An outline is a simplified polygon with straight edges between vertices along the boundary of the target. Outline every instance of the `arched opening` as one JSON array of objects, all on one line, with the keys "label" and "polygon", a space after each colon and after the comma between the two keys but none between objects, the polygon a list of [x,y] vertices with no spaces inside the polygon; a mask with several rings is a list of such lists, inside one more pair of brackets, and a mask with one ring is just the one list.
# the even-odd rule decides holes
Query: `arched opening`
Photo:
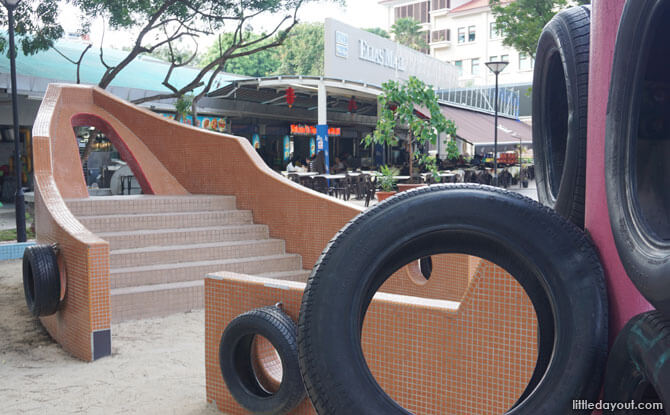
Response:
[{"label": "arched opening", "polygon": [[71,124],[78,141],[86,183],[89,188],[110,189],[106,191],[102,191],[98,194],[155,194],[141,167],[124,141],[112,126],[102,118],[93,114],[81,113],[74,115],[71,119]]}]

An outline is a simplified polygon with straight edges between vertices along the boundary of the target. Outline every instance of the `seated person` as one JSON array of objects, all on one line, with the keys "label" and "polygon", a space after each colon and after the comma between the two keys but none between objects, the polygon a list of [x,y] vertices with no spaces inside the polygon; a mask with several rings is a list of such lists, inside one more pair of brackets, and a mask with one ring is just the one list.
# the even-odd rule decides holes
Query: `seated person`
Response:
[{"label": "seated person", "polygon": [[292,156],[287,166],[286,167],[286,171],[290,173],[293,172],[301,171],[299,164],[296,157]]},{"label": "seated person", "polygon": [[335,162],[332,169],[333,173],[340,173],[346,171],[346,167],[339,157],[335,157]]}]

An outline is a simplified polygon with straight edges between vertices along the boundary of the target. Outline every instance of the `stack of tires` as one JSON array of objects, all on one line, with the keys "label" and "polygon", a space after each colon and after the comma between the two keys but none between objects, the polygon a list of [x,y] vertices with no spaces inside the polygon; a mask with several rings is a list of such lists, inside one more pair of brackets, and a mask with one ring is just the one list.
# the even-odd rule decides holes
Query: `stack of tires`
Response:
[{"label": "stack of tires", "polygon": [[[590,206],[608,216],[618,255],[628,277],[656,310],[640,314],[629,321],[617,336],[609,354],[604,390],[604,400],[614,402],[635,401],[639,403],[662,402],[670,408],[670,284],[670,156],[670,35],[666,22],[670,17],[670,0],[627,0],[623,10],[617,36],[607,112],[604,158],[607,206]],[[589,64],[589,34],[590,6],[580,6],[561,12],[545,27],[538,45],[533,92],[533,138],[539,200],[579,226],[584,228]],[[602,13],[616,13],[616,4],[593,4]],[[638,413],[636,408],[615,413]],[[606,246],[600,252],[611,252]],[[661,410],[643,413],[665,413]],[[593,77],[596,82],[607,82]]]}]

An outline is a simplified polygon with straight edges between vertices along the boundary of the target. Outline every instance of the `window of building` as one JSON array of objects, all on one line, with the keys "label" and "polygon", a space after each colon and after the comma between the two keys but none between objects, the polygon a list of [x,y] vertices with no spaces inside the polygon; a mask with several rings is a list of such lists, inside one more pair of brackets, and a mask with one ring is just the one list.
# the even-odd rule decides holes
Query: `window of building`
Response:
[{"label": "window of building", "polygon": [[464,43],[465,41],[465,27],[462,27],[458,28],[458,43]]},{"label": "window of building", "polygon": [[497,62],[498,60],[498,56],[494,55],[489,57],[489,62]]},{"label": "window of building", "polygon": [[422,23],[428,23],[429,19],[430,5],[431,5],[430,1],[424,1],[424,2],[412,4],[395,8],[395,19],[406,18],[412,18]]},{"label": "window of building", "polygon": [[471,66],[471,73],[474,77],[475,76],[479,75],[480,69],[480,59],[478,58],[474,59],[472,59]]},{"label": "window of building", "polygon": [[432,33],[432,42],[450,41],[450,30],[448,29],[444,29],[442,30],[433,31]]},{"label": "window of building", "polygon": [[509,55],[501,55],[501,61],[504,62],[509,62]]},{"label": "window of building", "polygon": [[450,0],[432,0],[432,10],[438,10],[448,8],[450,8]]},{"label": "window of building", "polygon": [[469,26],[468,29],[468,42],[474,42],[476,38],[476,26]]},{"label": "window of building", "polygon": [[496,27],[496,22],[491,22],[490,25],[490,39],[498,39],[504,36],[504,32],[501,30],[497,30]]},{"label": "window of building", "polygon": [[454,66],[456,67],[458,76],[462,76],[463,74],[463,61],[461,60],[459,60],[454,62]]},{"label": "window of building", "polygon": [[519,70],[522,71],[527,71],[532,69],[534,65],[533,59],[531,59],[528,55],[524,53],[520,53],[519,56]]}]

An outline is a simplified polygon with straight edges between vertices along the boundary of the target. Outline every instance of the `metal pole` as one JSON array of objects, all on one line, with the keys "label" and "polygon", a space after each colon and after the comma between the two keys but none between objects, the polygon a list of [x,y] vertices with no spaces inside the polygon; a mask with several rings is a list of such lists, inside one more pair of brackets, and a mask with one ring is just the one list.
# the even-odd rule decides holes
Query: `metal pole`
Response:
[{"label": "metal pole", "polygon": [[496,73],[495,100],[494,109],[495,107],[494,124],[494,183],[497,188],[498,185],[497,162],[498,135],[497,133],[498,119],[498,73]]},{"label": "metal pole", "polygon": [[22,167],[21,166],[19,123],[16,71],[16,67],[15,63],[16,55],[14,39],[14,26],[13,7],[7,7],[8,13],[9,37],[10,60],[12,92],[13,126],[15,149],[15,167],[16,183],[15,206],[17,238],[18,243],[27,241],[26,233],[25,212],[24,195],[22,187],[21,178]]}]

